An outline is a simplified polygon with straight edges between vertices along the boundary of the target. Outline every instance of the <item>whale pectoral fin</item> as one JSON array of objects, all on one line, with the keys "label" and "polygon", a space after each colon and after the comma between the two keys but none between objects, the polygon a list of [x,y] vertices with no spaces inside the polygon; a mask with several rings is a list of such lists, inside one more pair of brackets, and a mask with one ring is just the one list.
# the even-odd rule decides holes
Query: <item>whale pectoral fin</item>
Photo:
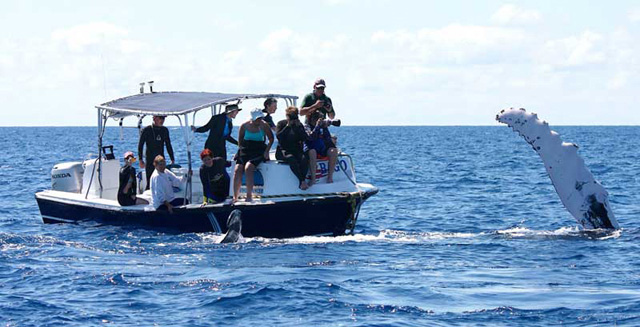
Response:
[{"label": "whale pectoral fin", "polygon": [[546,121],[540,121],[536,114],[526,112],[523,108],[517,109],[512,108],[501,110],[496,119],[500,122],[506,124],[521,135],[533,148],[541,158],[557,193],[565,207],[576,220],[586,229],[602,228],[609,229],[618,229],[619,225],[608,202],[608,193],[595,179],[577,152],[578,146],[573,143],[562,142],[558,133],[550,129]]},{"label": "whale pectoral fin", "polygon": [[238,242],[239,239],[242,238],[241,232],[242,226],[241,211],[235,208],[230,214],[227,221],[227,232],[219,243],[233,243]]}]

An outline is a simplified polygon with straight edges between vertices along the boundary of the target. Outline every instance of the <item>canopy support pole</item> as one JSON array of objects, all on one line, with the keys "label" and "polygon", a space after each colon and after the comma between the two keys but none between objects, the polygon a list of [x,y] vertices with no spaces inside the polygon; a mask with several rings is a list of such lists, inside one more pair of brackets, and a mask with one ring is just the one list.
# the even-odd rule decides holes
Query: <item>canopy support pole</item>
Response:
[{"label": "canopy support pole", "polygon": [[184,114],[185,123],[183,127],[182,121],[179,116],[177,116],[179,120],[185,138],[187,151],[188,169],[187,176],[187,184],[185,190],[184,201],[183,205],[186,205],[187,198],[191,204],[192,202],[192,176],[188,173],[192,171],[191,151],[191,147],[190,128],[188,118],[188,114]]},{"label": "canopy support pole", "polygon": [[101,199],[103,195],[102,176],[102,144],[104,130],[104,126],[106,122],[103,119],[102,109],[98,109],[98,168],[97,166],[98,173],[99,195]]}]

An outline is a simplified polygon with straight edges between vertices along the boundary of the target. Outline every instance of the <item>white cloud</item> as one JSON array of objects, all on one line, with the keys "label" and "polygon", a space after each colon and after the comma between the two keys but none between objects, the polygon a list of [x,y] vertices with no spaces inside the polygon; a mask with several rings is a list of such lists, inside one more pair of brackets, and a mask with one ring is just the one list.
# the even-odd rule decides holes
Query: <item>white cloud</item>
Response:
[{"label": "white cloud", "polygon": [[423,29],[416,31],[395,31],[391,32],[381,31],[374,33],[371,38],[372,43],[377,46],[375,50],[390,53],[395,57],[408,58],[422,62],[441,63],[483,63],[496,61],[500,58],[508,60],[504,54],[517,47],[527,40],[524,33],[519,30],[506,28],[462,25],[455,24],[439,29]]},{"label": "white cloud", "polygon": [[64,29],[55,30],[51,35],[53,40],[65,42],[71,50],[77,51],[82,49],[87,46],[103,43],[106,39],[117,38],[122,38],[128,34],[126,30],[112,24],[101,22],[94,22],[88,24],[76,26]]},{"label": "white cloud", "polygon": [[604,62],[606,58],[604,47],[604,39],[603,35],[589,31],[585,31],[581,35],[555,40],[547,41],[539,53],[539,58],[542,63],[554,66],[564,66],[569,67],[582,66],[592,64],[599,64]]},{"label": "white cloud", "polygon": [[[609,100],[608,93],[622,94],[635,92],[640,83],[640,41],[635,33],[622,29],[609,34],[586,31],[573,35],[542,35],[523,26],[490,26],[451,24],[436,28],[371,31],[366,37],[344,34],[324,35],[290,29],[266,30],[259,41],[239,43],[238,47],[218,48],[219,43],[203,40],[192,47],[177,47],[149,38],[148,44],[130,37],[127,29],[107,23],[95,23],[57,30],[50,39],[12,42],[0,39],[0,76],[15,76],[15,80],[7,78],[0,79],[0,90],[13,90],[14,84],[55,95],[60,99],[33,100],[29,107],[47,106],[50,101],[80,108],[75,113],[82,115],[97,102],[137,92],[138,81],[156,80],[156,90],[186,90],[232,92],[276,92],[301,96],[311,90],[312,80],[323,76],[328,82],[328,93],[336,104],[339,117],[352,124],[491,124],[496,111],[502,107],[515,105],[546,107],[565,105],[583,109],[596,101],[585,102],[585,93],[601,101]],[[561,115],[551,112],[545,116],[554,123],[573,122],[566,110]],[[66,120],[50,121],[43,118],[42,122],[28,122],[34,124],[69,124]],[[390,108],[397,108],[399,101],[410,109],[390,112]],[[86,113],[86,124],[92,124],[94,117]]]},{"label": "white cloud", "polygon": [[541,18],[541,14],[537,10],[525,9],[516,6],[512,4],[506,4],[500,8],[491,16],[491,21],[495,23],[504,25],[511,24],[527,24],[539,21]]},{"label": "white cloud", "polygon": [[640,8],[636,8],[631,10],[630,11],[628,15],[628,16],[631,22],[639,22],[640,20]]},{"label": "white cloud", "polygon": [[342,5],[346,3],[350,2],[350,0],[324,0],[324,3],[331,6]]}]

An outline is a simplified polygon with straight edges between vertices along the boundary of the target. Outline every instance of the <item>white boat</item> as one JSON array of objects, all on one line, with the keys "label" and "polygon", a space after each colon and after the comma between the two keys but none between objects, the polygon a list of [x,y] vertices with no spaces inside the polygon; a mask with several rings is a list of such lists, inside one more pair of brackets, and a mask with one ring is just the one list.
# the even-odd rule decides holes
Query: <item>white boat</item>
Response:
[{"label": "white boat", "polygon": [[[198,111],[210,109],[212,115],[221,113],[225,104],[244,100],[272,97],[283,100],[289,105],[296,105],[297,96],[274,94],[232,94],[201,92],[153,92],[138,94],[110,101],[96,106],[98,117],[98,130],[97,147],[100,153],[99,157],[79,162],[68,162],[55,165],[51,172],[52,188],[35,194],[44,223],[72,223],[84,220],[94,220],[106,224],[122,224],[186,232],[208,232],[225,233],[227,218],[232,210],[239,209],[242,213],[242,235],[250,237],[256,236],[282,238],[326,234],[338,235],[354,232],[360,208],[366,199],[378,192],[377,188],[369,184],[357,183],[353,161],[348,154],[339,153],[333,183],[326,184],[328,162],[322,160],[318,161],[316,169],[317,183],[305,191],[298,189],[298,181],[287,164],[273,159],[259,165],[255,174],[254,201],[202,205],[202,187],[196,168],[175,196],[189,199],[191,204],[175,207],[173,214],[163,211],[157,211],[149,205],[120,206],[117,200],[120,160],[113,156],[113,146],[102,146],[105,127],[110,118],[119,121],[127,117],[135,117],[140,121],[144,116],[158,115],[175,116],[179,119],[186,143],[188,166],[171,170],[179,176],[186,174],[192,167],[192,136],[189,124],[189,114],[193,122]],[[139,193],[137,197],[149,199],[151,194],[147,191]]]}]

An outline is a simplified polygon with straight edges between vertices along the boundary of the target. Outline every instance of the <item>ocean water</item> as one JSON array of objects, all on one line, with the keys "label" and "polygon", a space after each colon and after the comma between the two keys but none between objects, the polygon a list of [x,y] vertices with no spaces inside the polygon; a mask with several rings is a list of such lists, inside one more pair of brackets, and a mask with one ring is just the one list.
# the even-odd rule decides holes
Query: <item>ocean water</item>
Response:
[{"label": "ocean water", "polygon": [[[0,326],[256,326],[640,326],[640,152],[636,144],[640,136],[640,127],[555,127],[564,140],[581,145],[579,152],[594,175],[609,190],[612,207],[623,229],[612,233],[583,233],[561,204],[537,154],[518,135],[505,126],[484,127],[342,127],[332,129],[339,137],[338,146],[354,157],[358,181],[375,184],[381,191],[363,206],[355,235],[338,237],[305,237],[287,240],[254,238],[238,244],[219,245],[215,234],[171,234],[135,228],[104,226],[94,223],[43,225],[33,193],[50,187],[49,171],[56,162],[77,161],[96,151],[96,128],[0,128],[0,285]],[[137,147],[137,129],[124,129],[124,140],[119,140],[119,128],[108,128],[105,144],[114,144],[118,156]],[[170,128],[179,163],[185,163],[184,144],[180,129]],[[204,145],[204,135],[196,135],[196,152]]]}]

